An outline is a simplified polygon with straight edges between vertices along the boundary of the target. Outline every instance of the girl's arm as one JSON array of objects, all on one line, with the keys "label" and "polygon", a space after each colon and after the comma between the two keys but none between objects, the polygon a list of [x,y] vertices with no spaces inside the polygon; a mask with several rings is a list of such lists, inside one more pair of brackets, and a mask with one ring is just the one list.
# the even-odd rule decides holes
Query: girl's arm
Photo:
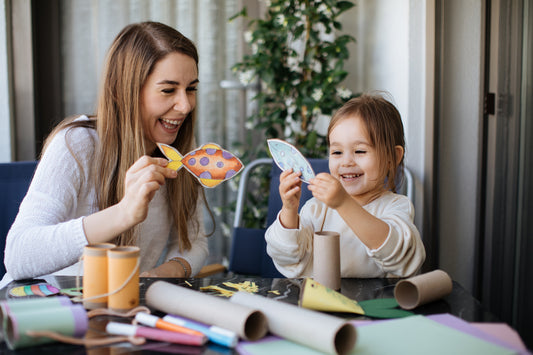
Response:
[{"label": "girl's arm", "polygon": [[377,249],[384,243],[387,238],[389,232],[389,228],[388,224],[368,212],[353,198],[348,194],[339,181],[329,174],[325,173],[320,173],[311,182],[309,188],[312,192],[314,197],[326,204],[329,207],[336,210],[350,228],[369,249]]},{"label": "girl's arm", "polygon": [[272,258],[277,269],[281,273],[286,277],[298,277],[311,276],[312,265],[313,241],[314,232],[319,229],[324,218],[325,210],[325,205],[319,202],[315,199],[311,199],[301,208],[298,228],[294,229],[285,228],[280,222],[279,215],[275,222],[268,228],[265,234],[265,239],[267,243],[267,254]]},{"label": "girl's arm", "polygon": [[298,228],[298,210],[301,193],[301,185],[302,183],[299,178],[302,172],[293,172],[292,169],[284,170],[280,175],[280,180],[279,191],[282,202],[282,208],[279,215],[280,222],[285,228],[292,229]]}]

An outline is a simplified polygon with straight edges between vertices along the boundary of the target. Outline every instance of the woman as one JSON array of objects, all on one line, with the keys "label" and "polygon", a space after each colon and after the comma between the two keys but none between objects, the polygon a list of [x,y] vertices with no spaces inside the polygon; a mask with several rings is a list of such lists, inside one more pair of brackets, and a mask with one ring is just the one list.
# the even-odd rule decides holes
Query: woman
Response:
[{"label": "woman", "polygon": [[202,189],[193,176],[184,171],[177,172],[166,167],[167,163],[158,150],[156,142],[173,145],[179,152],[188,152],[195,148],[194,139],[196,93],[198,82],[198,53],[193,43],[173,28],[157,22],[145,22],[126,26],[112,43],[105,64],[96,115],[64,120],[48,137],[35,175],[15,221],[7,237],[5,259],[8,278],[18,279],[31,278],[47,274],[77,274],[81,269],[75,265],[82,255],[85,245],[110,241],[119,245],[137,245],[141,248],[140,261],[141,276],[164,277],[190,277],[199,271],[208,255],[207,242],[202,223],[202,209],[206,200]]}]

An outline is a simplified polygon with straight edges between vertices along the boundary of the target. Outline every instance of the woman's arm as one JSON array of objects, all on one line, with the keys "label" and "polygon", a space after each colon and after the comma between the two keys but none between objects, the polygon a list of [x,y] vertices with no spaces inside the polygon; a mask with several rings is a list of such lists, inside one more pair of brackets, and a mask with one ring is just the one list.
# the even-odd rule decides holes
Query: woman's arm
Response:
[{"label": "woman's arm", "polygon": [[167,159],[143,156],[131,166],[126,175],[125,188],[125,195],[119,203],[103,210],[87,216],[83,220],[83,225],[86,237],[90,244],[107,242],[145,220],[148,213],[148,207],[150,202],[159,188],[165,183],[165,178],[176,178],[177,172],[171,169],[165,168],[168,163]]},{"label": "woman's arm", "polygon": [[188,222],[189,238],[191,242],[191,249],[182,251],[179,247],[179,238],[178,233],[175,227],[172,228],[167,252],[166,253],[166,262],[151,270],[142,273],[141,277],[190,277],[196,275],[204,265],[208,255],[208,242],[204,227],[203,216],[203,211],[204,205],[200,200],[197,204],[195,217]]},{"label": "woman's arm", "polygon": [[[85,128],[76,128],[69,131],[69,142],[76,142],[70,148],[66,142],[66,131],[60,131],[51,142],[39,163],[27,193],[20,206],[18,214],[7,236],[5,254],[5,263],[8,273],[15,279],[31,278],[60,270],[77,262],[81,256],[87,241],[83,231],[82,216],[94,212],[94,194],[86,183],[90,180],[91,173],[88,162],[94,153],[95,130]],[[77,161],[73,154],[77,156]]]}]

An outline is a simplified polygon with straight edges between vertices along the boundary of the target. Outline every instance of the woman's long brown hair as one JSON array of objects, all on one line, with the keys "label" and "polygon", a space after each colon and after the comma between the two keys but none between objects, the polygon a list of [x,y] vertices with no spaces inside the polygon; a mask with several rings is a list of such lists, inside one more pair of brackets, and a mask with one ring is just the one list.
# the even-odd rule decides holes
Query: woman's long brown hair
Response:
[{"label": "woman's long brown hair", "polygon": [[[114,40],[108,52],[103,72],[96,115],[89,121],[78,121],[66,120],[54,130],[47,141],[58,131],[70,127],[91,126],[96,128],[100,140],[96,150],[94,160],[95,181],[98,209],[102,210],[119,202],[124,196],[125,178],[126,172],[131,165],[143,155],[153,153],[146,151],[140,104],[141,89],[157,63],[169,53],[178,52],[193,58],[198,66],[198,55],[195,45],[178,31],[166,25],[156,22],[143,22],[126,26]],[[179,243],[182,250],[191,249],[191,243],[189,239],[188,221],[196,221],[195,217],[198,198],[202,198],[207,207],[207,203],[203,190],[197,180],[189,173],[182,169],[177,178],[167,180],[168,201],[179,236]],[[194,133],[196,118],[193,110],[182,124],[173,146],[181,152],[186,153],[194,149]],[[136,226],[116,238],[115,242],[120,245],[130,245],[136,243]],[[198,225],[194,225],[194,232],[198,233],[200,229]],[[208,207],[209,214],[214,218]]]}]

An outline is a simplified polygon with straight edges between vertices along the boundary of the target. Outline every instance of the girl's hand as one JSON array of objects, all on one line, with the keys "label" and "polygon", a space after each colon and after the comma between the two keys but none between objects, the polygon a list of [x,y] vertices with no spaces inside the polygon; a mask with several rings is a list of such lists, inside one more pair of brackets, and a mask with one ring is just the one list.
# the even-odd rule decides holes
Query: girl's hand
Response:
[{"label": "girl's hand", "polygon": [[280,175],[280,180],[279,191],[282,202],[284,208],[291,210],[297,210],[299,206],[299,202],[301,194],[301,187],[302,181],[298,178],[301,176],[301,172],[294,172],[290,169],[283,171]]},{"label": "girl's hand", "polygon": [[148,213],[148,206],[157,191],[165,182],[165,178],[176,178],[177,172],[171,169],[166,168],[168,161],[162,158],[153,158],[148,156],[144,156],[139,159],[130,167],[126,173],[125,182],[125,189],[124,196],[119,203],[120,208],[127,224],[133,226],[145,220]]},{"label": "girl's hand", "polygon": [[[143,272],[138,276],[142,277],[162,277],[183,278],[187,277],[184,268],[178,262],[174,261],[169,261],[164,263],[157,267],[151,270]],[[183,259],[181,259],[184,264],[185,262],[188,268],[190,274],[190,265]]]},{"label": "girl's hand", "polygon": [[310,180],[309,190],[312,192],[313,196],[319,200],[324,203],[329,207],[335,209],[341,205],[346,199],[350,197],[344,188],[338,180],[331,175],[327,173],[320,173],[314,178]]},{"label": "girl's hand", "polygon": [[298,227],[298,210],[301,193],[301,187],[302,181],[298,178],[301,176],[301,172],[295,172],[291,169],[283,171],[280,175],[279,193],[283,204],[280,216],[280,221],[284,227],[293,229]]}]

